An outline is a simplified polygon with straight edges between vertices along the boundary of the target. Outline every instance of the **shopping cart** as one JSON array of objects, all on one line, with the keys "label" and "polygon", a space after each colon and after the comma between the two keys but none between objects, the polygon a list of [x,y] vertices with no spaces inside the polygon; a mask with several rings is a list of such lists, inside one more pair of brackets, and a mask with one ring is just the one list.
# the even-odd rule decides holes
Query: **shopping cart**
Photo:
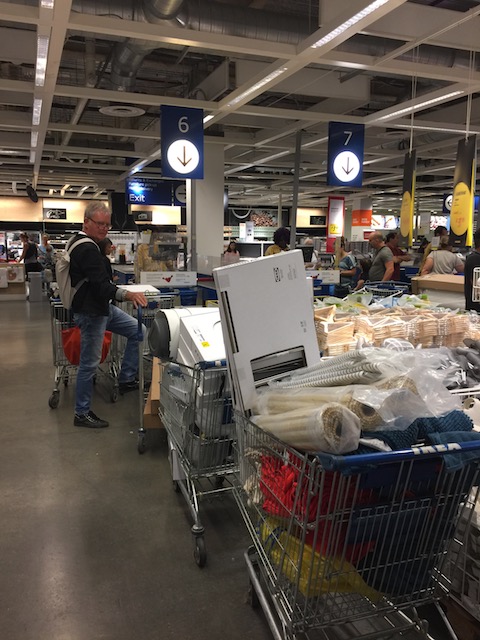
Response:
[{"label": "shopping cart", "polygon": [[[69,310],[65,309],[60,302],[50,302],[53,361],[55,369],[54,378],[54,388],[48,400],[49,407],[53,409],[58,407],[60,399],[60,386],[61,382],[66,387],[76,378],[78,365],[71,362],[65,353],[64,342],[68,331],[74,329],[73,313]],[[119,369],[114,356],[114,352],[110,345],[107,353],[105,348],[103,360],[97,371],[97,376],[94,380],[99,376],[107,378],[111,383],[110,398],[112,402],[116,402],[118,398],[118,379]]]},{"label": "shopping cart", "polygon": [[260,602],[276,640],[293,639],[299,634],[317,630],[325,639],[332,630],[341,638],[379,638],[413,628],[427,634],[425,625],[416,613],[415,606],[434,603],[448,592],[448,582],[444,578],[443,565],[467,496],[480,479],[479,460],[468,460],[462,468],[450,472],[451,456],[464,456],[467,450],[480,451],[479,442],[415,448],[407,451],[346,456],[308,455],[298,452],[260,429],[243,415],[237,415],[237,450],[240,463],[234,493],[254,544],[245,555],[250,579],[252,604]]},{"label": "shopping cart", "polygon": [[194,542],[194,557],[198,567],[203,567],[207,559],[203,528],[199,513],[199,502],[201,498],[221,495],[233,489],[231,480],[236,469],[233,454],[235,429],[232,419],[232,405],[225,363],[202,363],[192,368],[181,364],[171,363],[164,368],[161,382],[160,401],[160,414],[168,435],[172,476],[175,489],[181,491],[188,505],[194,523],[191,529]]},{"label": "shopping cart", "polygon": [[[147,291],[145,293],[148,303],[146,308],[135,309],[133,303],[125,301],[117,304],[126,312],[138,319],[139,327],[138,333],[139,355],[139,424],[137,434],[137,450],[139,454],[145,453],[148,445],[148,435],[144,420],[144,407],[153,378],[152,372],[153,358],[149,351],[147,341],[143,340],[142,323],[146,328],[147,332],[151,328],[156,314],[159,309],[173,308],[175,304],[175,296],[174,292],[166,294],[158,292],[154,293]],[[119,370],[127,339],[115,334],[112,339],[113,345],[113,357]]]},{"label": "shopping cart", "polygon": [[366,282],[363,289],[368,292],[372,293],[374,297],[383,298],[391,296],[398,297],[409,292],[409,285],[407,284],[394,281],[382,281],[378,282]]}]

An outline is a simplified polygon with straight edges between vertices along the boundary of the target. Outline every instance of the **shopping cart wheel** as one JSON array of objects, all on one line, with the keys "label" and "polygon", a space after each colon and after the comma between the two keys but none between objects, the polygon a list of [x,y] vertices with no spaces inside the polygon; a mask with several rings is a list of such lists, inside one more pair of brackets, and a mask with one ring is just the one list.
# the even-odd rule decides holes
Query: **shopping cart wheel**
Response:
[{"label": "shopping cart wheel", "polygon": [[139,454],[143,454],[146,450],[147,446],[146,445],[146,432],[143,428],[138,430],[137,441],[137,450]]},{"label": "shopping cart wheel", "polygon": [[69,376],[67,375],[65,375],[63,379],[63,383],[65,387],[68,387],[69,383]]},{"label": "shopping cart wheel", "polygon": [[119,393],[118,388],[115,387],[111,392],[110,397],[112,403],[116,403],[117,402],[119,397]]},{"label": "shopping cart wheel", "polygon": [[194,556],[196,564],[201,568],[205,567],[207,557],[206,552],[205,542],[203,537],[199,536],[195,537],[195,541]]},{"label": "shopping cart wheel", "polygon": [[58,407],[59,403],[59,395],[60,397],[59,391],[54,391],[49,398],[48,402],[49,406],[51,409],[55,409]]}]

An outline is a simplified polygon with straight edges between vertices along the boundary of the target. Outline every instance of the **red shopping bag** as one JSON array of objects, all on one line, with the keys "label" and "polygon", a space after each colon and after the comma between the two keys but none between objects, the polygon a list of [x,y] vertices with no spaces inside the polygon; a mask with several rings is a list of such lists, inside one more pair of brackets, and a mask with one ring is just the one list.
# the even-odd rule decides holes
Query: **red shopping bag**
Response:
[{"label": "red shopping bag", "polygon": [[[81,333],[79,327],[74,327],[72,328],[62,330],[62,343],[64,352],[67,359],[72,365],[78,365],[80,361],[80,355]],[[105,360],[108,355],[112,337],[112,332],[106,330],[104,337],[102,348],[101,363]]]}]

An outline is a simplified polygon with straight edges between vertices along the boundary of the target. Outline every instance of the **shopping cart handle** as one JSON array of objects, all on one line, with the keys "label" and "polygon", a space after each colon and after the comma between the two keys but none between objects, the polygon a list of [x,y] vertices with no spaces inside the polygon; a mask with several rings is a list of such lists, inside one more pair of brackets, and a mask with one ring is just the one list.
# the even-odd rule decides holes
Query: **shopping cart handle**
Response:
[{"label": "shopping cart handle", "polygon": [[143,342],[143,326],[142,321],[143,309],[141,305],[140,304],[137,308],[138,329],[137,332],[137,341],[139,342]]},{"label": "shopping cart handle", "polygon": [[198,368],[202,370],[211,369],[209,368],[226,367],[228,362],[224,359],[220,360],[212,361],[204,361],[197,363]]},{"label": "shopping cart handle", "polygon": [[419,446],[404,450],[363,454],[347,456],[339,456],[322,453],[316,454],[324,470],[341,471],[348,473],[349,469],[356,471],[360,467],[377,466],[378,464],[393,463],[428,456],[433,457],[447,454],[471,451],[480,451],[480,440],[457,443],[450,443],[434,445]]}]

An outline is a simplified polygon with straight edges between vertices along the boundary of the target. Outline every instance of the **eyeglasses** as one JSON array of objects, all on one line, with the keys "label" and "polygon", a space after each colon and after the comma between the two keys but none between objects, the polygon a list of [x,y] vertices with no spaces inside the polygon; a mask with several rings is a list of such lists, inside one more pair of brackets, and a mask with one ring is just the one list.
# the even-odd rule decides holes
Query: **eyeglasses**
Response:
[{"label": "eyeglasses", "polygon": [[111,229],[111,225],[109,223],[99,222],[95,220],[92,218],[88,218],[88,220],[89,220],[96,224],[96,226],[100,229],[105,229],[109,230]]}]

